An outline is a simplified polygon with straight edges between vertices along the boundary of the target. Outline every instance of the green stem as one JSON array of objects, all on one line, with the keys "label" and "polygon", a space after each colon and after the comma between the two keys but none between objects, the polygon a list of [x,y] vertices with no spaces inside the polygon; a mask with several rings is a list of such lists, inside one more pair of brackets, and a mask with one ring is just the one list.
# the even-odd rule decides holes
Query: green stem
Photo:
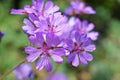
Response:
[{"label": "green stem", "polygon": [[53,70],[52,74],[54,74],[58,69],[60,65],[61,64],[57,64],[56,68]]},{"label": "green stem", "polygon": [[16,66],[4,74],[0,77],[0,80],[2,80],[12,72],[18,67],[22,64],[26,62],[26,60],[25,60],[21,62]]}]

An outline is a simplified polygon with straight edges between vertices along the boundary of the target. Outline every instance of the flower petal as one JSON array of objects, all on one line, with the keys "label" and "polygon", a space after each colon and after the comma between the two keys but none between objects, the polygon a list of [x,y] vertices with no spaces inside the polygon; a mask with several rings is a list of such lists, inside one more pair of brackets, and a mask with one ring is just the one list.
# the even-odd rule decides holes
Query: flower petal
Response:
[{"label": "flower petal", "polygon": [[87,51],[92,52],[96,49],[96,46],[91,44],[92,45],[89,45],[84,48],[86,52]]},{"label": "flower petal", "polygon": [[34,34],[34,36],[30,36],[29,39],[31,43],[40,47],[43,45],[44,40],[42,34],[43,33],[36,33],[36,37]]},{"label": "flower petal", "polygon": [[84,66],[86,66],[88,64],[86,59],[84,58],[83,54],[80,54],[79,58],[80,56],[80,63]]},{"label": "flower petal", "polygon": [[72,40],[70,39],[66,39],[66,41],[65,41],[67,45],[67,49],[70,50],[72,50],[74,48],[74,44]]},{"label": "flower petal", "polygon": [[90,32],[90,34],[89,32],[87,36],[91,38],[91,39],[95,41],[96,40],[98,39],[99,33],[97,32]]},{"label": "flower petal", "polygon": [[45,61],[47,62],[46,63],[45,67],[47,71],[48,72],[52,71],[52,64],[49,59]]},{"label": "flower petal", "polygon": [[51,1],[47,1],[45,5],[45,10],[49,9],[53,7],[53,2]]},{"label": "flower petal", "polygon": [[77,54],[76,53],[74,60],[73,59],[72,64],[75,68],[76,67],[79,65],[79,59]]},{"label": "flower petal", "polygon": [[35,48],[31,46],[29,46],[25,48],[25,52],[28,54],[32,54],[37,52],[38,50]]},{"label": "flower petal", "polygon": [[84,38],[84,41],[81,46],[84,47],[85,47],[91,44],[92,40],[90,38],[86,38],[85,40]]},{"label": "flower petal", "polygon": [[96,13],[95,9],[94,11],[92,7],[89,6],[84,9],[84,13],[89,14],[96,14]]},{"label": "flower petal", "polygon": [[74,53],[72,53],[68,55],[68,63],[71,63],[74,59],[76,54]]},{"label": "flower petal", "polygon": [[61,57],[57,55],[52,54],[51,56],[54,61],[61,64],[63,61],[62,57]]},{"label": "flower petal", "polygon": [[44,67],[46,62],[47,56],[46,55],[42,55],[38,61],[37,60],[36,69],[38,70],[42,70]]},{"label": "flower petal", "polygon": [[40,13],[43,9],[44,4],[44,0],[37,0],[35,7]]},{"label": "flower petal", "polygon": [[59,10],[59,7],[58,6],[54,6],[54,7],[48,10],[45,11],[49,14],[51,14]]},{"label": "flower petal", "polygon": [[53,35],[55,34],[50,33],[46,35],[46,42],[48,45],[49,46],[56,46],[61,43],[61,41],[58,36]]},{"label": "flower petal", "polygon": [[40,55],[40,52],[36,52],[36,53],[31,54],[28,56],[26,57],[28,58],[26,58],[28,62],[32,62],[36,60]]},{"label": "flower petal", "polygon": [[75,32],[75,39],[77,43],[77,44],[81,45],[81,42],[82,44],[85,40],[87,36],[86,34],[80,34],[79,32]]},{"label": "flower petal", "polygon": [[88,32],[94,29],[95,25],[93,23],[89,23],[91,24],[88,24],[87,30]]},{"label": "flower petal", "polygon": [[24,12],[26,11],[22,9],[17,9],[19,10],[15,9],[12,9],[11,12],[11,14],[15,14],[20,15],[26,14]]},{"label": "flower petal", "polygon": [[93,59],[93,58],[92,54],[91,54],[84,52],[83,54],[84,58],[88,61],[92,61]]},{"label": "flower petal", "polygon": [[64,53],[66,53],[64,48],[56,48],[49,53],[61,56],[65,56],[66,54]]}]

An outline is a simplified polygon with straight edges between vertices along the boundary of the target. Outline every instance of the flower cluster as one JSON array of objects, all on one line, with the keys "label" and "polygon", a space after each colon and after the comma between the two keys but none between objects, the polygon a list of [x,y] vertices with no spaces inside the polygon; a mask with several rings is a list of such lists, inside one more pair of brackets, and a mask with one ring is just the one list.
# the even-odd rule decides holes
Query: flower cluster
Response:
[{"label": "flower cluster", "polygon": [[[36,67],[36,69],[41,70],[44,68],[48,71],[48,72],[52,70],[52,66],[51,59],[55,62],[59,64],[61,64],[63,61],[63,57],[68,57],[68,63],[72,63],[72,65],[76,67],[80,64],[81,64],[84,66],[88,65],[87,64],[87,61],[92,61],[93,57],[89,52],[93,52],[96,48],[95,45],[92,44],[92,40],[93,41],[97,40],[98,34],[98,32],[91,31],[94,29],[94,24],[92,23],[89,24],[85,19],[85,21],[81,21],[77,18],[73,17],[68,20],[67,16],[62,15],[60,11],[59,13],[59,7],[55,5],[54,5],[52,1],[48,1],[45,3],[44,4],[44,0],[32,0],[32,6],[27,5],[23,8],[25,9],[17,9],[19,10],[13,9],[11,10],[11,14],[17,14],[22,15],[24,14],[28,16],[28,18],[25,18],[24,21],[24,25],[22,28],[24,32],[28,37],[29,40],[32,45],[33,46],[28,46],[25,48],[25,52],[28,54],[27,58],[26,58],[28,62],[33,62],[36,60],[37,60]],[[67,12],[72,10],[77,14],[85,13],[88,14],[95,14],[95,11],[90,7],[85,7],[85,4],[77,1],[78,2],[71,2],[71,5],[70,10],[66,10],[64,11]],[[79,6],[79,8],[75,5],[78,4]]]}]

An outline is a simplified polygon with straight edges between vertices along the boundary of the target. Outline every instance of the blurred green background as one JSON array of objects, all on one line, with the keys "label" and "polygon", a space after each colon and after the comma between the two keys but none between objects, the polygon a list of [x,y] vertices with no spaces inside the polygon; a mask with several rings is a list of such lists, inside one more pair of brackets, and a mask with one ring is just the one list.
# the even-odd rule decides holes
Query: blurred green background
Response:
[{"label": "blurred green background", "polygon": [[[81,1],[85,1],[87,5],[91,5],[97,12],[97,14],[95,15],[81,15],[82,19],[86,19],[90,21],[88,22],[94,22],[96,26],[95,31],[98,31],[100,35],[99,34],[99,38],[95,43],[97,46],[97,50],[92,53],[94,56],[94,60],[86,67],[79,66],[78,68],[75,68],[69,65],[65,62],[59,67],[58,71],[64,72],[67,76],[68,76],[69,80],[120,80],[120,0],[83,0]],[[0,31],[2,31],[5,35],[2,40],[0,44],[0,76],[1,76],[15,66],[25,59],[26,55],[24,52],[24,47],[25,47],[30,44],[29,43],[27,39],[27,36],[23,33],[21,28],[23,24],[23,18],[27,16],[12,15],[10,14],[10,10],[13,8],[24,8],[22,7],[26,4],[31,4],[31,0],[0,0]],[[71,0],[53,0],[55,4],[60,6],[61,9],[60,10],[62,11],[69,6],[69,1]],[[34,70],[35,74],[37,75],[35,79],[33,80],[43,80],[47,73],[43,70],[42,71],[38,71]],[[14,75],[11,72],[11,74],[7,76],[4,80],[16,80]],[[54,64],[54,69],[56,65],[57,64]],[[33,66],[33,70],[34,68],[36,66]]]}]

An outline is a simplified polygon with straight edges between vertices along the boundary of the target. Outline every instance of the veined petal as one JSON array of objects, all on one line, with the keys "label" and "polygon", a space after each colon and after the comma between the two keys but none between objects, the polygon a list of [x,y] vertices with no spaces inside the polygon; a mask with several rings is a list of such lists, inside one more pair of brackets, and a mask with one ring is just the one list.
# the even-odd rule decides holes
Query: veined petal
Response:
[{"label": "veined petal", "polygon": [[53,2],[51,1],[47,1],[45,5],[45,10],[50,9],[53,7]]},{"label": "veined petal", "polygon": [[35,48],[31,46],[29,46],[25,48],[25,52],[28,54],[32,54],[37,52],[39,51]]},{"label": "veined petal", "polygon": [[67,45],[67,49],[72,50],[74,48],[74,44],[72,40],[70,39],[66,39],[66,41],[65,41]]},{"label": "veined petal", "polygon": [[58,6],[54,6],[54,7],[45,11],[46,12],[49,14],[51,14],[59,10],[59,7]]},{"label": "veined petal", "polygon": [[55,35],[51,33],[48,33],[46,36],[46,42],[48,45],[49,46],[56,46],[60,44],[61,42],[61,41],[58,36]]},{"label": "veined petal", "polygon": [[24,24],[32,28],[34,28],[33,24],[30,22],[31,21],[25,18],[24,20]]},{"label": "veined petal", "polygon": [[77,43],[77,44],[81,45],[81,43],[83,43],[87,36],[86,34],[80,34],[79,32],[75,32],[75,39]]},{"label": "veined petal", "polygon": [[93,58],[92,54],[84,52],[85,53],[82,53],[84,57],[87,61],[92,61],[93,59]]},{"label": "veined petal", "polygon": [[25,26],[22,27],[23,31],[28,34],[34,34],[35,28],[31,22],[29,22],[31,21],[25,18],[24,21]]},{"label": "veined petal", "polygon": [[44,2],[44,0],[37,0],[36,5],[35,4],[36,9],[40,12],[43,10]]},{"label": "veined petal", "polygon": [[58,63],[62,63],[63,61],[62,57],[61,57],[57,55],[52,54],[51,56],[54,61]]},{"label": "veined petal", "polygon": [[84,40],[84,41],[81,46],[84,47],[85,47],[91,44],[92,41],[91,38],[87,38],[85,39]]},{"label": "veined petal", "polygon": [[79,44],[80,41],[81,43],[81,36],[79,32],[75,32],[75,39],[78,44]]},{"label": "veined petal", "polygon": [[53,54],[61,56],[65,56],[66,54],[64,53],[66,53],[64,48],[56,48],[52,50],[51,49],[50,53]]},{"label": "veined petal", "polygon": [[44,41],[43,34],[39,32],[37,34],[36,32],[36,37],[41,47],[43,45]]},{"label": "veined petal", "polygon": [[41,47],[42,46],[44,41],[43,38],[42,34],[38,33],[35,35],[37,36],[33,35],[35,36],[30,36],[29,39],[32,44],[36,45]]},{"label": "veined petal", "polygon": [[96,49],[96,46],[91,44],[92,45],[89,45],[84,48],[86,52],[87,51],[92,52]]},{"label": "veined petal", "polygon": [[34,22],[35,20],[39,20],[38,19],[34,14],[29,14],[28,16],[31,21]]},{"label": "veined petal", "polygon": [[52,71],[52,64],[49,59],[46,59],[46,63],[45,67],[47,71],[48,72]]},{"label": "veined petal", "polygon": [[83,64],[81,65],[86,66],[88,64],[86,59],[84,58],[83,54],[80,53],[80,57],[79,55],[80,60],[80,64]]},{"label": "veined petal", "polygon": [[74,60],[76,53],[72,53],[68,55],[68,63],[70,63]]},{"label": "veined petal", "polygon": [[91,38],[91,39],[95,41],[96,40],[98,39],[99,33],[97,32],[91,32],[86,35]]},{"label": "veined petal", "polygon": [[37,61],[36,68],[38,70],[42,70],[43,69],[45,65],[44,62],[45,59],[42,55],[41,58]]},{"label": "veined petal", "polygon": [[24,10],[28,13],[34,13],[35,12],[34,9],[32,9],[29,5],[25,5],[27,6],[24,6]]},{"label": "veined petal", "polygon": [[52,70],[52,65],[47,55],[42,55],[38,62],[37,63],[36,68],[39,70],[41,70],[45,67],[48,73],[49,72]]},{"label": "veined petal", "polygon": [[79,65],[79,59],[77,54],[75,54],[75,57],[72,62],[72,65],[76,67]]},{"label": "veined petal", "polygon": [[34,61],[40,56],[41,52],[37,52],[35,53],[29,54],[26,59],[27,59],[28,62],[33,62]]},{"label": "veined petal", "polygon": [[25,10],[23,9],[17,9],[19,10],[15,9],[13,9],[11,10],[11,14],[13,14],[21,15],[25,14]]}]

